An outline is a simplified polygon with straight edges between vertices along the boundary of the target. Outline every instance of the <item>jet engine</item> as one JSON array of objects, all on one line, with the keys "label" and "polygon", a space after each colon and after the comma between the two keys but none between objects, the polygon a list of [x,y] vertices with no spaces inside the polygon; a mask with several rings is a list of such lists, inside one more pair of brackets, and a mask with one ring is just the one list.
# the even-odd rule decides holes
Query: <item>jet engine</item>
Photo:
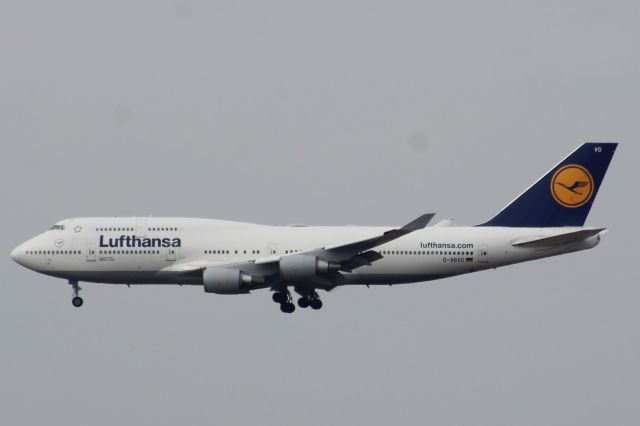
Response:
[{"label": "jet engine", "polygon": [[204,291],[208,293],[225,294],[239,294],[248,293],[253,285],[264,283],[264,278],[246,274],[236,269],[232,269],[213,267],[206,267],[203,272],[203,277]]},{"label": "jet engine", "polygon": [[311,255],[294,255],[281,257],[279,262],[280,274],[284,281],[291,283],[301,282],[310,279],[319,275],[323,275],[340,270],[340,263],[328,261]]}]

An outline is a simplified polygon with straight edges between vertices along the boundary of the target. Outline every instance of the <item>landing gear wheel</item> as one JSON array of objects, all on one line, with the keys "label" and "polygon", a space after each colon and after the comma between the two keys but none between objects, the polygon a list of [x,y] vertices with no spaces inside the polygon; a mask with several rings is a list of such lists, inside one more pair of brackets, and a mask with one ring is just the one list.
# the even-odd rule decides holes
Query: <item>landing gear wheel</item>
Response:
[{"label": "landing gear wheel", "polygon": [[307,298],[303,297],[302,297],[298,299],[298,306],[303,309],[309,307],[309,301]]},{"label": "landing gear wheel", "polygon": [[310,305],[312,309],[317,310],[321,309],[323,305],[322,301],[321,300],[317,298],[310,301],[309,304]]},{"label": "landing gear wheel", "polygon": [[285,294],[280,292],[274,292],[272,296],[272,300],[276,303],[282,304],[287,302],[287,298]]},{"label": "landing gear wheel", "polygon": [[76,280],[69,280],[69,284],[72,286],[73,292],[72,304],[76,307],[81,307],[83,304],[83,300],[79,295],[79,293],[81,289]]},{"label": "landing gear wheel", "polygon": [[289,314],[294,312],[295,310],[295,306],[293,303],[287,302],[288,303],[283,303],[280,308],[282,312],[287,313]]}]

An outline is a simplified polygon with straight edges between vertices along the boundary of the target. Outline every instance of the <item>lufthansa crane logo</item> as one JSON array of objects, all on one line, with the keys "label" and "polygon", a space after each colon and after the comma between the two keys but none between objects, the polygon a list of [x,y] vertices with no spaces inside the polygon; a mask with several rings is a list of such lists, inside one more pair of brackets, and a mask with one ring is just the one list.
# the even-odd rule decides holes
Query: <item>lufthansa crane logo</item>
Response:
[{"label": "lufthansa crane logo", "polygon": [[556,202],[565,207],[570,208],[574,208],[581,207],[591,199],[594,191],[594,183],[593,178],[589,171],[581,165],[571,164],[562,167],[555,172],[551,181],[551,192]]}]

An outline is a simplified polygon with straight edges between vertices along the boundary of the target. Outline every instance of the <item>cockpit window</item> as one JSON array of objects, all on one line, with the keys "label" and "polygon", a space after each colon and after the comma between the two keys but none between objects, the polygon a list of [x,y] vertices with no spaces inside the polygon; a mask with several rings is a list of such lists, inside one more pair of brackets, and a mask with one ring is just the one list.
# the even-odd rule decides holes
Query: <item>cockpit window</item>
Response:
[{"label": "cockpit window", "polygon": [[65,226],[63,225],[55,224],[57,225],[53,225],[50,229],[51,230],[64,230],[65,228]]}]

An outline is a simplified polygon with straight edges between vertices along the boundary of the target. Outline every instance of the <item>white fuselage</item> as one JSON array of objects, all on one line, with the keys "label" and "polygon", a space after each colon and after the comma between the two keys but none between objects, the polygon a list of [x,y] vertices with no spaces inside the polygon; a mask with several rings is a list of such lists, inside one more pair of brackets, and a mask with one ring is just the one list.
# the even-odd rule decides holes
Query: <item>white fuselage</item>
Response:
[{"label": "white fuselage", "polygon": [[[229,264],[287,255],[321,247],[358,240],[382,233],[392,227],[327,226],[272,226],[206,219],[148,217],[144,218],[105,218],[70,219],[61,221],[52,228],[17,247],[11,255],[18,263],[37,272],[76,281],[130,284],[203,284],[200,276],[181,273],[181,268],[201,264],[206,265]],[[416,231],[375,248],[384,257],[372,264],[359,267],[345,274],[347,284],[391,284],[427,281],[591,248],[599,243],[599,234],[575,243],[539,248],[512,246],[515,241],[553,236],[582,228],[441,227],[435,226]]]}]

